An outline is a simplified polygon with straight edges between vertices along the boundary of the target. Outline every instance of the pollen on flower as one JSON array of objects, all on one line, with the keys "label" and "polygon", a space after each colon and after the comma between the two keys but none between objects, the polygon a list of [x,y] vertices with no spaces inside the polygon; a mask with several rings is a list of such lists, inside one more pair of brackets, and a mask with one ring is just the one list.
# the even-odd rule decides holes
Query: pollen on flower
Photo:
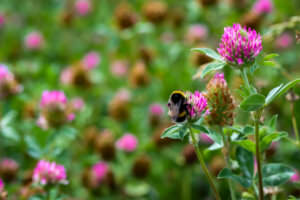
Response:
[{"label": "pollen on flower", "polygon": [[51,162],[43,160],[40,160],[37,164],[33,172],[33,178],[32,176],[33,181],[42,185],[45,185],[50,183],[53,184],[59,183],[63,184],[67,184],[68,183],[66,179],[67,178],[65,169],[63,165],[56,164],[55,162]]},{"label": "pollen on flower", "polygon": [[262,40],[260,34],[250,28],[243,27],[239,24],[235,24],[231,27],[224,27],[224,33],[222,36],[221,41],[219,45],[218,51],[225,61],[231,64],[240,66],[249,63],[253,62],[256,56],[261,52],[262,48]]}]

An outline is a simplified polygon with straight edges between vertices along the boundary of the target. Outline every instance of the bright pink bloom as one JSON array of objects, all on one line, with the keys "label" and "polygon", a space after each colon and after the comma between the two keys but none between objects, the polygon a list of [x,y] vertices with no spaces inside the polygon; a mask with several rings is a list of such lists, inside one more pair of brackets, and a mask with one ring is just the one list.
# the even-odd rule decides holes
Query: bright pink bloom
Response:
[{"label": "bright pink bloom", "polygon": [[2,179],[0,177],[0,192],[2,192],[4,188],[4,183]]},{"label": "bright pink bloom", "polygon": [[65,106],[67,102],[67,99],[63,91],[57,91],[53,90],[55,91],[45,91],[43,92],[40,104],[41,108],[43,108],[49,106]]},{"label": "bright pink bloom", "polygon": [[155,104],[151,104],[149,108],[150,114],[156,116],[160,116],[162,115],[164,111],[162,105],[157,103],[153,103]]},{"label": "bright pink bloom", "polygon": [[72,98],[71,103],[72,107],[75,111],[79,111],[83,108],[85,104],[82,98],[78,97],[73,99]]},{"label": "bright pink bloom", "polygon": [[40,32],[32,32],[28,34],[27,34],[25,38],[25,44],[26,48],[36,50],[36,49],[40,49],[42,46],[44,41],[43,37]]},{"label": "bright pink bloom", "polygon": [[100,57],[98,53],[94,51],[87,53],[83,59],[83,63],[85,68],[88,70],[90,70],[96,67],[100,62]]},{"label": "bright pink bloom", "polygon": [[273,4],[271,0],[257,0],[253,7],[253,11],[259,14],[267,14],[272,12],[273,8]]},{"label": "bright pink bloom", "polygon": [[68,113],[67,120],[69,121],[73,121],[75,118],[75,114],[74,113],[70,113],[69,115]]},{"label": "bright pink bloom", "polygon": [[229,63],[241,66],[241,65],[253,62],[256,56],[261,52],[262,48],[262,40],[260,34],[250,28],[247,29],[246,27],[242,28],[240,24],[234,24],[233,27],[225,27],[224,30],[218,50],[219,54]]},{"label": "bright pink bloom", "polygon": [[123,150],[127,152],[131,152],[135,150],[137,148],[138,142],[137,138],[133,135],[129,133],[128,133],[124,135],[116,142],[116,147],[119,149]]},{"label": "bright pink bloom", "polygon": [[203,94],[198,91],[193,92],[195,93],[190,93],[188,94],[187,103],[189,104],[188,108],[189,114],[191,119],[197,119],[201,117],[201,116],[207,112],[207,101]]},{"label": "bright pink bloom", "polygon": [[293,39],[291,35],[287,33],[285,33],[283,34],[277,38],[275,42],[275,46],[280,49],[284,49],[290,47],[293,41]]},{"label": "bright pink bloom", "polygon": [[191,25],[188,30],[187,35],[187,37],[186,35],[188,41],[194,43],[192,42],[202,41],[206,39],[207,37],[207,30],[206,26],[199,24],[194,24],[196,25]]},{"label": "bright pink bloom", "polygon": [[65,169],[63,165],[56,164],[55,162],[49,162],[44,160],[40,160],[37,164],[33,172],[33,176],[32,178],[34,182],[39,183],[43,185],[45,185],[49,183],[53,183],[51,184],[58,183],[66,184],[68,183],[66,179],[67,178]]},{"label": "bright pink bloom", "polygon": [[227,83],[225,79],[224,78],[224,74],[222,73],[216,73],[214,76],[213,80],[218,83],[221,83],[223,85],[227,85]]},{"label": "bright pink bloom", "polygon": [[99,162],[94,165],[93,164],[92,171],[93,175],[97,182],[101,182],[104,179],[107,174],[109,170],[109,167],[107,163],[103,162]]},{"label": "bright pink bloom", "polygon": [[200,136],[200,142],[206,143],[207,144],[211,144],[215,142],[211,139],[211,137],[205,133],[201,133]]},{"label": "bright pink bloom", "polygon": [[78,14],[83,16],[87,14],[91,11],[91,4],[90,0],[77,0],[75,3],[75,9]]},{"label": "bright pink bloom", "polygon": [[300,180],[300,175],[298,171],[294,171],[296,172],[291,176],[290,181],[293,182],[299,182]]},{"label": "bright pink bloom", "polygon": [[0,14],[0,28],[4,25],[5,21],[5,17],[1,12]]},{"label": "bright pink bloom", "polygon": [[128,65],[126,61],[121,60],[118,60],[114,61],[111,65],[111,69],[110,67],[111,72],[113,75],[118,77],[122,77],[126,75],[128,71]]},{"label": "bright pink bloom", "polygon": [[23,89],[23,87],[16,81],[14,76],[9,70],[6,65],[0,64],[0,99],[4,98],[13,94],[15,94],[21,92]]}]

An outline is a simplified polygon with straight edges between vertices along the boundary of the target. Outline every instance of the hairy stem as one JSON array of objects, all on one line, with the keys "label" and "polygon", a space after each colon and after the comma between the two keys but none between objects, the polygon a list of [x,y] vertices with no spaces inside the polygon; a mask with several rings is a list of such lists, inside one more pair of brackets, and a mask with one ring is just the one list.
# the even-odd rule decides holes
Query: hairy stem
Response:
[{"label": "hairy stem", "polygon": [[[229,151],[230,153],[230,138],[226,139],[226,137],[223,132],[221,126],[219,129],[220,131],[221,136],[222,134],[224,146],[225,151],[223,151],[224,159],[225,157],[226,166],[230,169],[231,169],[230,158]],[[229,179],[228,178],[228,183],[230,191],[231,197],[232,200],[236,200],[235,192],[234,190],[232,181]]]},{"label": "hairy stem", "polygon": [[204,173],[205,173],[206,176],[213,191],[215,196],[216,200],[221,200],[220,196],[214,183],[213,178],[209,172],[206,166],[202,153],[199,148],[198,145],[198,143],[190,125],[189,126],[189,130],[192,140],[196,153],[197,156]]},{"label": "hairy stem", "polygon": [[248,78],[247,74],[247,70],[245,66],[242,70],[241,68],[241,76],[249,92],[251,93],[251,88]]},{"label": "hairy stem", "polygon": [[294,102],[291,102],[291,110],[292,118],[292,122],[294,133],[296,137],[296,144],[298,145],[300,143],[299,138],[299,134],[298,130],[297,123],[294,111]]},{"label": "hairy stem", "polygon": [[262,175],[262,169],[260,149],[259,134],[259,122],[261,115],[261,110],[259,110],[255,112],[255,131],[256,149],[256,155],[257,167],[258,177],[259,185],[258,183],[259,195],[259,200],[263,200],[264,198],[263,186]]}]

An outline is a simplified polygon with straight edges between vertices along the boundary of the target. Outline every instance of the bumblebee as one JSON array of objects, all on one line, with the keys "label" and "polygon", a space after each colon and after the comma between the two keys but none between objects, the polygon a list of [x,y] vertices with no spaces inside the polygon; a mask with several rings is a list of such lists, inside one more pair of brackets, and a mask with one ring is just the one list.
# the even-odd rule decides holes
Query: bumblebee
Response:
[{"label": "bumblebee", "polygon": [[186,96],[184,92],[180,91],[175,91],[171,93],[168,103],[168,106],[169,110],[168,115],[171,117],[172,121],[177,123],[184,122],[187,120],[188,114],[188,106]]}]

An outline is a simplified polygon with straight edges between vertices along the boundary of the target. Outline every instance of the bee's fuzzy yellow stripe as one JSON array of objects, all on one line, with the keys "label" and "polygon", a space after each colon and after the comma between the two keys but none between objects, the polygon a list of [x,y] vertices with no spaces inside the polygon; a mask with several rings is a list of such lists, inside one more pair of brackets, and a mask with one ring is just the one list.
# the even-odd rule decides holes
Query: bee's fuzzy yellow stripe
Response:
[{"label": "bee's fuzzy yellow stripe", "polygon": [[184,117],[186,115],[186,111],[184,111],[180,113],[179,116],[180,117]]},{"label": "bee's fuzzy yellow stripe", "polygon": [[172,96],[174,94],[179,94],[185,97],[186,97],[185,93],[179,90],[176,90],[172,92]]}]

